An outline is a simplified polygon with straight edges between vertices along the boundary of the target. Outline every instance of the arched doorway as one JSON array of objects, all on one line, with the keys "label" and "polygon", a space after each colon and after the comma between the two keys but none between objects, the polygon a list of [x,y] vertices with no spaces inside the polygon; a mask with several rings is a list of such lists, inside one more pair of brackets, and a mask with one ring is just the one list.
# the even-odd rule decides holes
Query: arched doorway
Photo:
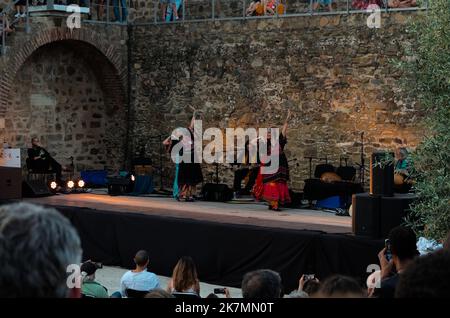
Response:
[{"label": "arched doorway", "polygon": [[126,129],[126,95],[120,70],[103,52],[91,43],[75,39],[64,39],[43,44],[33,51],[18,68],[11,82],[5,108],[5,139],[11,146],[22,148],[23,163],[32,136],[39,137],[46,148],[62,165],[70,163],[69,157],[73,157],[76,171],[88,169],[117,169],[124,164]]}]

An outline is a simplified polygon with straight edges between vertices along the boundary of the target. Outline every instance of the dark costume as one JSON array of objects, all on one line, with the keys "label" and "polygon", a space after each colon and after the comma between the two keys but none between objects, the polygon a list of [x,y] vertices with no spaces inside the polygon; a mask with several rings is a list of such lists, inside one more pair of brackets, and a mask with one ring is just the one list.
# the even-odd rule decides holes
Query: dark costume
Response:
[{"label": "dark costume", "polygon": [[[251,162],[250,157],[249,145],[249,141],[245,142],[244,159],[242,163],[238,163],[239,168],[234,171],[233,191],[238,195],[250,194],[255,184],[259,171],[259,167],[250,164],[256,163],[260,163],[258,161],[259,158],[257,153],[256,156],[256,162]],[[244,181],[246,186],[242,189],[242,181]]]},{"label": "dark costume", "polygon": [[[177,140],[171,140],[170,153],[174,146],[180,142],[184,142],[184,146],[180,149],[179,153],[175,159],[176,160],[175,165],[176,163],[175,177],[173,189],[173,197],[178,198],[182,193],[183,186],[194,186],[203,181],[203,177],[200,163],[194,163],[194,135],[192,131],[188,129],[190,136],[190,140],[183,141]],[[182,161],[184,151],[188,151],[190,153],[191,161],[190,163]]]},{"label": "dark costume", "polygon": [[[287,143],[287,139],[280,133],[278,148],[275,150],[279,157],[279,167],[274,173],[266,174],[260,174],[255,185],[254,192],[256,198],[261,197],[269,203],[271,207],[277,209],[279,204],[283,205],[291,202],[291,200],[287,183],[289,180],[289,168],[286,156],[284,152],[284,148]],[[271,147],[269,139],[267,148],[269,157],[271,154]]]}]

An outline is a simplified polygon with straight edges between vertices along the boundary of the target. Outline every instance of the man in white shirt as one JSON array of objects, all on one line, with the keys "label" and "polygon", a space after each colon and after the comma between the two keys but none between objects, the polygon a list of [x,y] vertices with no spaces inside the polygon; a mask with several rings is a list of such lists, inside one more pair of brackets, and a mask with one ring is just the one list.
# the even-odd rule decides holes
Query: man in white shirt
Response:
[{"label": "man in white shirt", "polygon": [[130,289],[140,291],[148,291],[156,288],[160,288],[160,284],[159,279],[154,273],[147,271],[147,267],[149,263],[149,257],[148,252],[144,250],[140,250],[135,254],[134,260],[136,267],[134,270],[128,271],[122,276],[121,281],[121,293],[122,297],[126,296],[126,289]]}]

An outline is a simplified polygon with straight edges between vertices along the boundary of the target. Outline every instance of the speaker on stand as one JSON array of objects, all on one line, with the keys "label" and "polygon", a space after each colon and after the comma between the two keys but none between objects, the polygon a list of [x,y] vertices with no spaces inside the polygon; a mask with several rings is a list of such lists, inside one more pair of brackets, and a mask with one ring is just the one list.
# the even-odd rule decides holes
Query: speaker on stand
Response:
[{"label": "speaker on stand", "polygon": [[394,194],[394,153],[376,152],[377,153],[372,153],[370,163],[370,195],[375,196],[387,196],[392,197]]}]

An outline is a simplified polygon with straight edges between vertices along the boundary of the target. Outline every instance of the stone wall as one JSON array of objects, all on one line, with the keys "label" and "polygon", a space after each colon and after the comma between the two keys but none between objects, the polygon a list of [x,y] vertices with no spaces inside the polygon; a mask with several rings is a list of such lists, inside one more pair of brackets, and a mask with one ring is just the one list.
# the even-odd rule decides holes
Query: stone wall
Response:
[{"label": "stone wall", "polygon": [[[303,188],[303,180],[308,177],[308,164],[304,156],[328,157],[331,163],[338,165],[340,156],[349,157],[349,164],[356,164],[360,157],[360,133],[365,132],[365,156],[378,149],[393,149],[398,146],[414,147],[423,135],[417,123],[421,115],[414,102],[406,99],[399,87],[400,75],[390,63],[391,59],[399,57],[405,44],[411,41],[405,31],[405,23],[408,18],[418,18],[421,13],[393,13],[382,17],[382,29],[369,29],[366,25],[367,15],[297,17],[271,20],[259,20],[193,23],[178,25],[134,27],[132,38],[133,48],[130,62],[133,68],[132,88],[134,109],[133,136],[135,149],[147,144],[148,152],[157,158],[157,143],[149,137],[162,133],[167,136],[173,128],[187,125],[191,114],[189,106],[201,109],[204,127],[265,127],[282,125],[287,109],[291,109],[294,115],[289,127],[286,151],[289,159],[297,158],[297,164],[291,163],[291,186],[297,190]],[[220,168],[221,180],[231,185],[232,170]],[[204,165],[205,176],[214,167]],[[166,162],[167,168],[171,168],[170,162]]]},{"label": "stone wall", "polygon": [[83,24],[81,29],[70,30],[64,27],[65,15],[45,17],[31,17],[31,31],[28,35],[24,30],[19,29],[7,38],[8,51],[0,60],[0,118],[5,118],[5,129],[0,129],[0,141],[5,141],[13,147],[22,147],[24,159],[31,135],[40,137],[45,147],[62,163],[68,164],[70,155],[74,157],[77,172],[83,169],[102,169],[106,167],[117,171],[124,163],[127,144],[126,136],[127,122],[127,33],[124,27],[112,25],[91,25]]},{"label": "stone wall", "polygon": [[106,166],[112,167],[114,162],[120,162],[123,155],[123,148],[112,146],[116,143],[122,144],[115,132],[123,130],[125,122],[125,117],[113,112],[104,102],[102,89],[93,71],[83,58],[68,46],[56,43],[44,47],[35,52],[32,57],[27,60],[16,76],[6,114],[6,141],[16,147],[26,148],[30,142],[30,136],[38,136],[46,147],[59,162],[68,164],[68,158],[74,156],[77,170],[88,168],[102,169]]}]

